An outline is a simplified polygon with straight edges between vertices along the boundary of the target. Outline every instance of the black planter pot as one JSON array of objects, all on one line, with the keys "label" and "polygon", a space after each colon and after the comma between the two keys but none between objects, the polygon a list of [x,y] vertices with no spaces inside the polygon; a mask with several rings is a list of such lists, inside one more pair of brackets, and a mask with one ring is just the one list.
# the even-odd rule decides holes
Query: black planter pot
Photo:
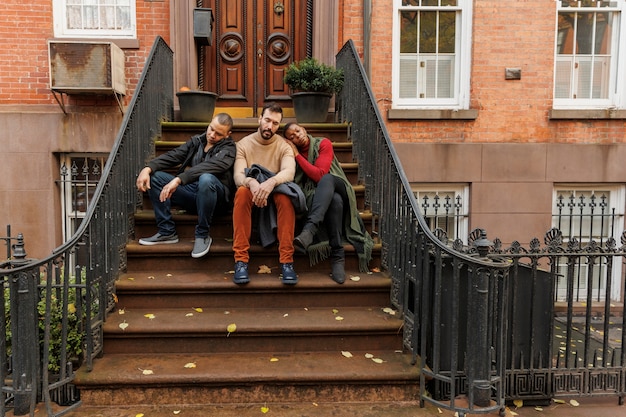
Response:
[{"label": "black planter pot", "polygon": [[180,91],[176,93],[178,98],[180,107],[180,117],[182,121],[188,121],[209,122],[212,120],[218,95],[212,92],[200,91]]},{"label": "black planter pot", "polygon": [[330,101],[332,94],[328,93],[314,92],[299,92],[291,95],[296,118],[299,123],[316,123],[325,122],[328,116],[328,112]]}]

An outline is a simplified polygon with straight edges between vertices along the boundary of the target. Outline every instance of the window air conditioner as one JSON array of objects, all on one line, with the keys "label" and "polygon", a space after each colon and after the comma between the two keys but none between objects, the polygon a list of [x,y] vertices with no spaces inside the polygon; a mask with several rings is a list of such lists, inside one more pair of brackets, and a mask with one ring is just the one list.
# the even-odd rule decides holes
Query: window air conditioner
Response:
[{"label": "window air conditioner", "polygon": [[49,41],[50,87],[52,91],[67,94],[113,94],[117,97],[126,94],[125,71],[124,72],[125,60],[124,52],[115,43],[105,42],[83,42],[61,41]]}]

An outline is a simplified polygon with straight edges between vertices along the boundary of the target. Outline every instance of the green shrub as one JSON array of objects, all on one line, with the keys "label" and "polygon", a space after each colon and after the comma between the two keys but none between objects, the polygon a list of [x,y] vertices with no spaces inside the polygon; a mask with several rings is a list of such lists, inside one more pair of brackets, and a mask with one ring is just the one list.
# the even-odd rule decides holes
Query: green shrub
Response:
[{"label": "green shrub", "polygon": [[344,76],[343,69],[337,69],[328,65],[319,62],[314,58],[308,58],[292,63],[287,68],[285,74],[284,81],[293,91],[310,92],[338,93],[342,90],[344,82]]}]

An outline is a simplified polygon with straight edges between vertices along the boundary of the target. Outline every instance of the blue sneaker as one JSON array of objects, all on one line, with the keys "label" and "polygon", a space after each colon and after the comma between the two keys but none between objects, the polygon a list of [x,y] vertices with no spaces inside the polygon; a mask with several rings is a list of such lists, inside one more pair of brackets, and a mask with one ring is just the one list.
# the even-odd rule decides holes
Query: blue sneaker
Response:
[{"label": "blue sneaker", "polygon": [[282,265],[281,263],[282,275],[282,283],[288,285],[293,285],[297,284],[298,280],[297,275],[293,267],[293,263],[283,263]]},{"label": "blue sneaker", "polygon": [[249,283],[250,279],[248,273],[248,263],[241,261],[237,261],[235,264],[235,269],[234,273],[233,282],[238,285],[243,285]]}]

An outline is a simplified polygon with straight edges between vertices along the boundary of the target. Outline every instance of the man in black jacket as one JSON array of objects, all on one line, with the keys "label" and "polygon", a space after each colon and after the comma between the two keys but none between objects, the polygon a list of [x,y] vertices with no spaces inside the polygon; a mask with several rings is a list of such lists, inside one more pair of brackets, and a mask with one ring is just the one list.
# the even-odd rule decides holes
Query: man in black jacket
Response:
[{"label": "man in black jacket", "polygon": [[[156,234],[150,237],[140,239],[139,243],[143,245],[169,244],[179,242],[170,207],[174,205],[198,214],[198,222],[195,229],[194,247],[191,256],[198,259],[208,253],[212,240],[209,234],[209,230],[214,214],[218,211],[227,209],[233,197],[234,185],[232,169],[236,155],[236,145],[230,136],[233,124],[231,116],[225,113],[219,113],[211,121],[205,133],[192,137],[189,141],[170,151],[150,161],[140,172],[136,181],[137,188],[143,192],[147,191],[152,202],[158,230]],[[176,176],[163,170],[179,167]]]}]

